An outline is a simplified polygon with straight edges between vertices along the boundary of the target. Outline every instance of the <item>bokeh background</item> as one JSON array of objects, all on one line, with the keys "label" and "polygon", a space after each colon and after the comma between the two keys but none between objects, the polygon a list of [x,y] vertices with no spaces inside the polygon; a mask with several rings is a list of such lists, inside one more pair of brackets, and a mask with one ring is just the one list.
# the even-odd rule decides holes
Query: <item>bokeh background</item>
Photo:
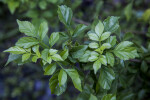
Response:
[{"label": "bokeh background", "polygon": [[[65,30],[65,27],[59,21],[57,14],[57,6],[64,4],[72,8],[74,15],[73,20],[74,24],[83,23],[87,25],[93,22],[96,18],[103,20],[109,16],[119,16],[120,18],[121,34],[117,34],[121,39],[125,32],[126,33],[130,34],[131,37],[134,37],[134,42],[146,46],[147,37],[150,37],[147,33],[150,32],[149,23],[150,25],[150,0],[0,0],[0,100],[75,100],[79,92],[74,88],[72,82],[68,83],[68,87],[65,93],[58,97],[51,94],[49,87],[49,80],[50,76],[45,76],[44,77],[42,67],[38,64],[31,63],[19,66],[15,63],[11,63],[5,67],[4,66],[8,58],[9,53],[3,53],[4,50],[14,45],[17,40],[23,35],[18,30],[18,26],[15,19],[32,21],[32,22],[37,28],[42,21],[47,21],[49,25],[49,36],[51,32]],[[148,98],[144,99],[145,97],[141,95],[144,95],[144,91],[139,91],[142,93],[138,96],[142,96],[140,100],[148,100]],[[122,98],[119,100],[132,100],[128,97],[132,97],[132,94],[127,94],[128,98]],[[60,46],[61,41],[55,46]],[[79,37],[82,38],[82,36]],[[128,38],[128,36],[125,37]]]}]

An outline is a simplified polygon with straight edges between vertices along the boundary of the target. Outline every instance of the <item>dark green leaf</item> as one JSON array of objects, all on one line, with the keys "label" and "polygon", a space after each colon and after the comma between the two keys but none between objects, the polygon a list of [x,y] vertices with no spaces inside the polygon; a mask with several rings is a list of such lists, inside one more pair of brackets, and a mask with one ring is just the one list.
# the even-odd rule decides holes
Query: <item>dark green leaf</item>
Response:
[{"label": "dark green leaf", "polygon": [[99,80],[98,81],[100,85],[103,89],[110,89],[112,81],[115,79],[115,75],[114,71],[110,68],[104,67],[105,68],[101,68],[100,73]]},{"label": "dark green leaf", "polygon": [[102,99],[103,100],[116,100],[116,95],[110,94],[105,95]]},{"label": "dark green leaf", "polygon": [[75,37],[82,34],[87,28],[87,26],[83,24],[79,24],[76,28],[74,32],[73,33],[73,37]]},{"label": "dark green leaf", "polygon": [[53,64],[50,64],[44,68],[44,75],[51,75],[55,72],[57,65],[56,67],[56,63],[51,63]]}]

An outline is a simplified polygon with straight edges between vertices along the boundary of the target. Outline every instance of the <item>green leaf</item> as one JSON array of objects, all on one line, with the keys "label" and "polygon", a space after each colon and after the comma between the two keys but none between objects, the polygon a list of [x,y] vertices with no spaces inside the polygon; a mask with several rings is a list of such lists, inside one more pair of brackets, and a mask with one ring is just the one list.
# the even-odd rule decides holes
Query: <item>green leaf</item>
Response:
[{"label": "green leaf", "polygon": [[60,21],[67,26],[69,26],[71,23],[72,17],[73,15],[72,10],[68,7],[64,5],[60,6],[58,6],[58,12],[57,10],[58,16]]},{"label": "green leaf", "polygon": [[107,39],[108,37],[109,39],[109,37],[111,33],[112,32],[107,32],[103,33],[100,40],[103,41]]},{"label": "green leaf", "polygon": [[73,58],[80,58],[84,53],[88,46],[86,45],[78,45],[80,46],[76,46],[72,47],[72,49],[70,51]]},{"label": "green leaf", "polygon": [[73,69],[66,69],[67,74],[70,76],[76,89],[77,89],[82,92],[81,81],[78,73],[77,70]]},{"label": "green leaf", "polygon": [[38,57],[41,57],[41,55],[39,51],[39,45],[35,45],[37,46],[33,46],[32,49],[36,54]]},{"label": "green leaf", "polygon": [[86,53],[82,54],[84,55],[80,57],[79,60],[81,62],[88,62],[88,60],[91,54],[91,51],[88,50],[84,52]]},{"label": "green leaf", "polygon": [[97,72],[101,67],[101,62],[99,58],[98,60],[94,62],[93,67],[95,75]]},{"label": "green leaf", "polygon": [[148,66],[146,62],[144,61],[142,61],[141,68],[140,68],[142,72],[145,72],[143,73],[147,72],[148,68]]},{"label": "green leaf", "polygon": [[111,48],[112,47],[116,44],[117,41],[116,36],[110,36],[107,40],[107,42],[111,44]]},{"label": "green leaf", "polygon": [[92,94],[91,93],[89,100],[98,100],[97,97]]},{"label": "green leaf", "polygon": [[95,42],[93,42],[89,44],[89,47],[92,48],[98,48],[99,46],[99,44]]},{"label": "green leaf", "polygon": [[43,58],[46,62],[47,60],[47,58],[49,53],[49,49],[44,49],[41,54],[42,60]]},{"label": "green leaf", "polygon": [[115,75],[114,71],[110,68],[106,67],[102,68],[101,67],[99,79],[98,81],[100,85],[103,89],[110,89],[112,81],[115,79]]},{"label": "green leaf", "polygon": [[76,28],[74,32],[73,33],[73,37],[75,37],[82,34],[87,28],[87,26],[83,24],[79,24]]},{"label": "green leaf", "polygon": [[67,58],[69,54],[69,53],[68,49],[63,50],[60,54],[60,55],[63,60],[67,59]]},{"label": "green leaf", "polygon": [[21,55],[15,54],[10,54],[7,61],[5,65],[6,66],[11,62],[16,60],[21,57]]},{"label": "green leaf", "polygon": [[111,47],[112,46],[108,43],[103,43],[105,44],[101,44],[103,45],[99,48],[94,51],[96,51],[100,53],[101,55],[105,49],[110,49]]},{"label": "green leaf", "polygon": [[59,54],[55,54],[50,57],[55,61],[63,61],[63,60]]},{"label": "green leaf", "polygon": [[119,27],[119,22],[118,21],[119,17],[111,16],[112,17],[107,17],[109,18],[105,19],[103,23],[104,23],[105,31],[110,31],[108,32],[114,33]]},{"label": "green leaf", "polygon": [[32,58],[32,62],[35,62],[36,64],[38,57],[37,56],[33,56]]},{"label": "green leaf", "polygon": [[91,55],[88,60],[89,61],[91,61],[92,62],[97,60],[99,55],[98,53],[93,51],[92,53],[91,51]]},{"label": "green leaf", "polygon": [[133,43],[128,41],[124,41],[124,42],[119,43],[115,48],[113,51],[115,55],[121,59],[126,60],[132,59],[136,57],[138,57],[137,51],[135,47],[129,47],[134,44]]},{"label": "green leaf", "polygon": [[11,13],[11,14],[15,14],[14,13],[17,7],[18,9],[19,5],[19,2],[17,1],[9,0],[8,3],[8,7]]},{"label": "green leaf", "polygon": [[51,56],[48,56],[46,61],[50,64],[51,64],[52,60]]},{"label": "green leaf", "polygon": [[127,21],[129,21],[132,15],[132,3],[130,3],[125,7],[124,12],[124,13],[126,17]]},{"label": "green leaf", "polygon": [[108,52],[106,52],[106,57],[108,65],[109,63],[113,68],[115,59],[112,53]]},{"label": "green leaf", "polygon": [[67,80],[67,73],[62,69],[61,69],[58,76],[59,84],[61,86],[65,84]]},{"label": "green leaf", "polygon": [[53,64],[50,64],[44,68],[44,75],[51,75],[55,72],[57,65],[56,67],[56,63],[51,63]]},{"label": "green leaf", "polygon": [[50,49],[49,51],[50,55],[53,55],[57,53],[59,51],[55,49]]},{"label": "green leaf", "polygon": [[123,41],[124,41],[134,38],[134,34],[129,32],[124,34]]},{"label": "green leaf", "polygon": [[100,21],[99,21],[95,28],[95,30],[96,34],[100,37],[102,34],[104,30],[104,26],[102,22]]},{"label": "green leaf", "polygon": [[107,63],[106,56],[102,55],[100,55],[99,59],[102,64],[106,66],[107,66]]},{"label": "green leaf", "polygon": [[142,18],[145,22],[149,22],[150,18],[150,8],[146,10],[145,10],[142,16]]},{"label": "green leaf", "polygon": [[31,55],[31,53],[25,53],[27,54],[23,54],[22,57],[22,62],[23,62],[29,59]]},{"label": "green leaf", "polygon": [[10,48],[4,51],[5,52],[7,52],[15,54],[22,54],[26,53],[25,49],[22,48],[17,46],[13,46],[15,47],[10,47]]},{"label": "green leaf", "polygon": [[35,45],[39,44],[39,41],[36,39],[32,37],[22,37],[24,38],[20,38],[17,42],[16,45],[20,47],[27,48],[28,48]]},{"label": "green leaf", "polygon": [[94,33],[90,31],[89,33],[88,31],[88,35],[90,39],[95,41],[99,41],[99,37]]},{"label": "green leaf", "polygon": [[44,23],[41,23],[38,31],[38,34],[41,40],[43,40],[46,35],[48,31],[48,24],[46,22],[42,22]]},{"label": "green leaf", "polygon": [[28,36],[37,37],[37,35],[35,31],[35,27],[33,26],[34,25],[27,21],[21,21],[17,20],[17,22],[19,26],[19,31],[23,33]]},{"label": "green leaf", "polygon": [[116,100],[116,95],[110,94],[105,95],[102,99],[103,100]]},{"label": "green leaf", "polygon": [[58,41],[59,37],[59,33],[57,32],[53,32],[50,37],[49,42],[49,43],[51,47]]},{"label": "green leaf", "polygon": [[58,85],[58,74],[60,73],[56,72],[51,78],[49,82],[49,84],[51,91],[52,94],[56,94],[58,96],[62,94],[66,89],[66,84],[61,86]]}]

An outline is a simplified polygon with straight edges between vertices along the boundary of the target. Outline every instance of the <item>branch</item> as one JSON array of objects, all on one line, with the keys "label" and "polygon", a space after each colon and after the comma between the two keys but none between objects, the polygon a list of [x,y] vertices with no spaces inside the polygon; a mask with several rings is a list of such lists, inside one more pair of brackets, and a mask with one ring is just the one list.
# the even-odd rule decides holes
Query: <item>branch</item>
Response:
[{"label": "branch", "polygon": [[73,17],[73,21],[77,22],[78,23],[87,25],[87,26],[91,24],[89,23],[79,19],[77,19]]}]

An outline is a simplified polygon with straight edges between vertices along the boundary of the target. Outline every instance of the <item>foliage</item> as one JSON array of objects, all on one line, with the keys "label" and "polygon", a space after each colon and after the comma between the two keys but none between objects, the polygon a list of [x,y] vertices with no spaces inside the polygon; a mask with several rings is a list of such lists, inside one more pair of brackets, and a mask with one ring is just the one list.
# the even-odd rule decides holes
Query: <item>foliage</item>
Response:
[{"label": "foliage", "polygon": [[[118,66],[118,61],[123,61],[133,59],[138,56],[137,49],[134,45],[134,43],[126,40],[121,41],[117,40],[115,33],[120,29],[119,22],[119,17],[111,16],[105,19],[103,22],[100,20],[96,23],[92,24],[92,28],[83,24],[79,24],[74,28],[72,21],[73,14],[72,9],[64,5],[58,7],[58,11],[59,20],[66,26],[66,31],[60,32],[55,32],[51,33],[50,37],[47,35],[48,31],[48,25],[46,21],[40,24],[39,28],[35,28],[33,24],[27,21],[23,21],[17,20],[20,32],[25,34],[26,36],[21,38],[17,41],[16,45],[4,51],[11,53],[8,59],[7,65],[10,61],[14,61],[20,64],[24,64],[30,62],[40,62],[43,67],[44,75],[52,75],[49,81],[49,86],[52,94],[61,95],[67,88],[67,83],[68,79],[71,79],[73,84],[75,88],[81,92],[77,100],[84,99],[88,98],[83,96],[86,94],[89,96],[89,100],[116,100],[117,89],[115,89],[111,92],[109,91],[113,89],[112,83],[118,80],[118,76],[120,73],[116,70],[120,69],[114,66]],[[88,30],[87,35],[89,36],[90,42],[81,44],[77,41],[74,40],[82,34]],[[62,45],[62,49],[54,49],[55,43],[61,39],[59,38],[64,38]],[[92,81],[90,82],[86,82],[88,76]],[[87,93],[86,88],[93,90]],[[90,74],[89,75],[85,72],[85,68]],[[18,58],[13,58],[16,57],[18,56]],[[119,82],[114,83],[118,84]],[[76,65],[79,64],[79,66]]]}]

